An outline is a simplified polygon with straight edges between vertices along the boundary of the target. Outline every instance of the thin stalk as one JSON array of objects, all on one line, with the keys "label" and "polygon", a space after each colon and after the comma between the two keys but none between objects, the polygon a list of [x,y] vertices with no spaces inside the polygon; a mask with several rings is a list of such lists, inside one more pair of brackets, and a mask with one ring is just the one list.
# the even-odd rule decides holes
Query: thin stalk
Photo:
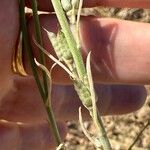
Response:
[{"label": "thin stalk", "polygon": [[[32,9],[33,13],[34,24],[35,32],[35,36],[38,43],[42,46],[43,46],[43,44],[41,34],[39,18],[38,14],[37,5],[37,1],[35,0],[31,0]],[[43,71],[42,70],[43,80],[45,92],[45,95],[48,96],[48,91],[47,78],[46,73]],[[41,64],[45,65],[45,58],[43,53],[39,48],[40,60]]]},{"label": "thin stalk", "polygon": [[36,59],[36,58],[34,59],[37,66],[43,70],[46,74],[48,78],[47,77],[48,91],[48,96],[46,102],[44,104],[48,117],[49,120],[48,121],[49,124],[52,129],[52,131],[54,135],[57,146],[59,146],[61,143],[61,139],[58,129],[55,118],[52,108],[51,103],[51,98],[52,84],[51,73],[51,69],[49,73],[49,71],[45,66],[39,63]]},{"label": "thin stalk", "polygon": [[101,135],[100,140],[100,141],[102,145],[104,150],[111,150],[111,148],[112,150],[111,145],[108,139],[107,134],[104,127],[102,120],[99,114],[99,112],[97,116],[98,118],[99,123],[98,121],[99,125],[99,127],[101,132],[100,135],[101,133],[100,137]]},{"label": "thin stalk", "polygon": [[147,127],[150,125],[150,121],[147,122],[147,123],[140,132],[134,141],[130,146],[128,149],[129,150],[131,150],[135,144],[139,139],[139,138]]},{"label": "thin stalk", "polygon": [[[69,49],[71,52],[73,56],[74,61],[77,71],[78,74],[81,81],[86,75],[87,75],[83,60],[81,55],[81,51],[79,51],[78,47],[77,49],[77,44],[70,29],[69,24],[66,17],[61,4],[60,1],[61,0],[51,0],[52,3],[56,14],[61,27],[67,41],[69,48]],[[100,129],[101,143],[104,150],[110,150],[112,149],[106,134],[105,129],[103,126],[103,124],[99,115],[98,116],[99,119],[98,119],[100,127],[99,129]]]},{"label": "thin stalk", "polygon": [[61,5],[60,0],[51,0],[52,3],[58,19],[61,26],[63,32],[67,41],[69,48],[73,56],[74,61],[76,66],[77,71],[80,79],[82,80],[86,74],[86,69],[85,71],[84,63],[82,58],[81,53],[79,50],[78,48],[77,50],[76,42],[74,38],[70,29],[69,24],[67,21],[67,19],[64,13],[63,9]]},{"label": "thin stalk", "polygon": [[21,28],[23,36],[23,40],[25,48],[27,51],[29,58],[30,63],[33,73],[35,79],[41,95],[43,99],[45,99],[45,95],[40,81],[37,71],[37,67],[36,66],[33,58],[33,54],[31,48],[29,40],[29,36],[27,30],[25,15],[25,7],[24,9],[25,4],[24,0],[19,0],[19,5],[20,3],[19,7],[20,15]]},{"label": "thin stalk", "polygon": [[23,40],[26,51],[27,50],[29,58],[30,63],[33,73],[35,79],[38,87],[39,89],[39,91],[43,100],[43,103],[45,107],[49,120],[51,124],[50,125],[55,136],[55,141],[56,139],[57,146],[59,146],[61,142],[61,140],[58,130],[56,122],[51,106],[46,106],[45,103],[47,99],[47,96],[46,96],[40,81],[38,74],[36,65],[34,61],[32,50],[29,40],[29,37],[26,24],[25,14],[25,10],[24,8],[25,4],[24,0],[19,0],[19,6],[20,16],[21,28],[23,36]]},{"label": "thin stalk", "polygon": [[49,122],[52,129],[53,133],[55,137],[56,144],[58,147],[61,143],[61,139],[57,126],[55,119],[54,113],[53,112],[51,106],[47,106],[49,107],[46,107],[46,109],[48,116],[50,122]]}]

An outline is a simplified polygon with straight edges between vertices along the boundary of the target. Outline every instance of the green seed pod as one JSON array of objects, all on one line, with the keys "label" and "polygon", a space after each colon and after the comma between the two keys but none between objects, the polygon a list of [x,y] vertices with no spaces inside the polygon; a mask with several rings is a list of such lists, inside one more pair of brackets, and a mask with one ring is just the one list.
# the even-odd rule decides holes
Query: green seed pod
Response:
[{"label": "green seed pod", "polygon": [[91,94],[90,93],[88,89],[84,83],[80,83],[79,81],[74,81],[74,85],[75,89],[77,92],[79,96],[79,97],[84,105],[88,108],[92,106]]},{"label": "green seed pod", "polygon": [[56,53],[59,59],[62,60],[63,60],[63,55],[66,51],[66,47],[67,43],[66,44],[65,38],[62,32],[60,32],[62,31],[58,32],[57,37],[57,47],[55,47]]},{"label": "green seed pod", "polygon": [[92,103],[91,98],[86,98],[88,99],[82,99],[82,104],[83,102],[84,106],[88,107],[86,108],[92,107]]},{"label": "green seed pod", "polygon": [[86,87],[87,86],[88,87],[89,86],[89,82],[87,76],[88,75],[84,76],[83,81]]},{"label": "green seed pod", "polygon": [[[89,92],[87,91],[86,91],[83,93],[80,94],[84,96],[83,97],[87,98],[91,96]],[[82,92],[82,91],[81,90],[81,92]]]},{"label": "green seed pod", "polygon": [[61,2],[62,6],[65,11],[68,11],[72,9],[71,1],[69,0],[61,0]]},{"label": "green seed pod", "polygon": [[82,93],[84,93],[88,90],[87,87],[83,86],[81,90]]},{"label": "green seed pod", "polygon": [[71,52],[69,51],[69,47],[67,41],[66,40],[63,32],[59,31],[57,35],[57,40],[58,40],[60,45],[61,45],[60,49],[62,50],[62,59],[67,65],[70,69],[71,70],[74,68],[73,63],[74,62],[73,59]]},{"label": "green seed pod", "polygon": [[62,54],[61,53],[60,51],[59,53],[60,46],[59,41],[57,39],[56,35],[54,33],[50,32],[47,31],[48,37],[56,53],[58,58],[60,58]]},{"label": "green seed pod", "polygon": [[92,102],[91,98],[85,98],[81,96],[79,96],[79,97],[84,105],[84,106],[88,107],[86,108],[92,107]]},{"label": "green seed pod", "polygon": [[49,39],[51,42],[57,56],[60,61],[64,61],[70,70],[76,74],[76,71],[72,55],[70,51],[69,52],[69,47],[64,35],[65,34],[61,31],[60,30],[57,34],[57,37],[54,33],[50,32],[47,31],[47,32]]},{"label": "green seed pod", "polygon": [[61,38],[57,38],[59,37],[54,34],[55,33],[49,32],[47,30],[48,37],[51,42],[52,45],[54,49],[59,60],[62,60],[63,52],[62,48],[61,50],[62,46],[62,43],[60,42],[61,40]]},{"label": "green seed pod", "polygon": [[80,95],[81,95],[85,98],[90,97],[90,93],[86,90],[87,91],[82,91],[82,88],[80,91]]},{"label": "green seed pod", "polygon": [[79,5],[79,0],[71,0],[71,3],[74,8],[78,9]]},{"label": "green seed pod", "polygon": [[70,60],[65,60],[66,62],[66,64],[70,65],[71,68],[70,68],[72,72],[74,67],[75,68],[73,64],[74,63],[73,59],[68,59]]},{"label": "green seed pod", "polygon": [[70,51],[67,51],[63,53],[63,58],[67,60],[73,59],[72,58],[72,53],[71,55]]},{"label": "green seed pod", "polygon": [[81,89],[83,85],[78,81],[77,82],[75,79],[74,84],[76,90],[80,90]]},{"label": "green seed pod", "polygon": [[56,46],[58,43],[56,35],[54,33],[50,32],[47,31],[47,33],[48,37],[51,42],[52,46]]}]

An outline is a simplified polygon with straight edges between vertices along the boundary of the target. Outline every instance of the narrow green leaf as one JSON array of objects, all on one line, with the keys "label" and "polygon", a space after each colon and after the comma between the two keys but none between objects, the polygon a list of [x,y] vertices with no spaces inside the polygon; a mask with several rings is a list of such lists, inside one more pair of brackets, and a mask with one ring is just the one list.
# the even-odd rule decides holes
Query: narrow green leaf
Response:
[{"label": "narrow green leaf", "polygon": [[98,120],[97,115],[97,108],[96,104],[97,98],[95,94],[94,84],[93,81],[91,69],[90,58],[91,60],[91,52],[89,52],[87,57],[86,64],[86,69],[89,83],[89,87],[91,95],[92,104],[92,108],[93,112],[92,110],[93,120],[99,129],[99,125],[97,124]]}]

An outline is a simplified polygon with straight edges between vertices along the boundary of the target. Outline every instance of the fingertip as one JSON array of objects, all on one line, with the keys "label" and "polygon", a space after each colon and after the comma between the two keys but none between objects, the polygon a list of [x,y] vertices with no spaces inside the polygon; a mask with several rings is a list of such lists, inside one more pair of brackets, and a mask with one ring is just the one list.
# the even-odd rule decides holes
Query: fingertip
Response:
[{"label": "fingertip", "polygon": [[[148,32],[150,27],[148,24],[121,20],[109,18],[88,17],[84,17],[81,19],[80,30],[81,36],[81,40],[83,52],[85,58],[89,50],[93,51],[92,52],[92,56],[91,61],[94,79],[95,79],[95,82],[102,83],[100,82],[115,83],[140,84],[149,84],[150,80],[149,57],[148,57],[150,52],[149,49],[149,43],[150,33]],[[142,39],[142,43],[138,41],[141,40],[141,37],[145,37]]]},{"label": "fingertip", "polygon": [[109,105],[106,111],[102,113],[109,115],[117,115],[129,113],[134,112],[138,110],[142,107],[145,102],[147,94],[146,90],[144,86],[140,86],[130,85],[131,86],[122,85],[118,86],[112,85],[111,88],[111,93],[112,97]]}]

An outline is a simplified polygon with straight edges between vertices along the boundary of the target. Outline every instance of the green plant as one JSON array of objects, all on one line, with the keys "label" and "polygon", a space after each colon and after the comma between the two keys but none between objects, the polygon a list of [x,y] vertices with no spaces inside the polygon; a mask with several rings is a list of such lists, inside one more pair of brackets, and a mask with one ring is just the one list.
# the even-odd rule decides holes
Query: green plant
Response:
[{"label": "green plant", "polygon": [[[102,148],[105,150],[110,150],[111,148],[110,144],[108,139],[104,128],[99,114],[97,110],[96,104],[97,98],[95,94],[93,83],[91,70],[90,63],[90,52],[87,58],[86,67],[87,68],[85,68],[81,54],[80,44],[79,29],[79,22],[81,9],[82,5],[82,1],[73,1],[69,6],[69,0],[66,8],[66,2],[64,7],[66,11],[67,10],[72,11],[71,16],[70,15],[71,22],[70,23],[74,26],[76,37],[74,38],[73,34],[70,29],[69,24],[66,17],[60,1],[58,0],[51,0],[52,3],[57,17],[61,27],[61,30],[59,30],[56,36],[54,33],[46,31],[55,51],[57,55],[58,59],[58,60],[54,59],[52,55],[50,54],[45,50],[44,50],[40,44],[36,43],[39,48],[59,65],[61,66],[68,72],[72,79],[75,89],[79,96],[84,106],[88,109],[91,116],[96,127],[97,131],[98,134],[96,136],[92,137],[90,135],[84,128],[82,120],[81,107],[79,113],[80,122],[84,132],[91,141],[95,146],[98,149]],[[75,8],[79,8],[78,9],[77,21],[75,18]],[[42,64],[40,64],[45,71],[47,72]],[[65,64],[64,66],[60,61],[64,62]],[[36,61],[37,65],[39,65],[38,61],[37,63]]]},{"label": "green plant", "polygon": [[[39,48],[40,62],[33,58],[32,49],[30,44],[27,30],[24,6],[24,0],[19,0],[20,8],[20,14],[21,30],[23,37],[23,44],[25,48],[28,52],[30,62],[36,82],[40,92],[41,96],[43,99],[43,103],[47,112],[48,118],[48,122],[52,128],[56,141],[58,148],[56,149],[64,149],[63,144],[60,137],[55,119],[52,109],[51,104],[51,73],[52,69],[56,64],[63,68],[67,72],[71,78],[75,89],[79,96],[84,106],[88,109],[91,116],[95,125],[97,131],[97,135],[92,136],[85,128],[83,124],[83,120],[82,116],[81,107],[79,109],[79,121],[84,132],[88,139],[94,144],[97,149],[101,149],[107,150],[111,149],[111,147],[108,139],[99,113],[97,109],[96,103],[97,99],[94,88],[91,70],[90,61],[91,52],[87,55],[86,68],[81,55],[81,49],[79,33],[79,23],[81,11],[83,0],[60,0],[51,0],[55,10],[58,19],[61,27],[56,36],[54,33],[45,30],[52,44],[58,58],[54,57],[43,48],[42,44],[42,40],[40,30],[40,24],[37,11],[37,5],[36,0],[31,0],[32,6],[34,23],[35,27],[35,43]],[[54,61],[54,64],[49,72],[45,66],[45,62],[44,53],[51,59]],[[149,121],[141,131],[133,143],[129,148],[131,150],[140,136],[144,131],[150,124]],[[42,69],[43,78],[43,82],[40,81],[38,74],[36,65]],[[70,28],[70,24],[73,28],[73,34]],[[70,21],[67,20],[66,15]]]},{"label": "green plant", "polygon": [[[45,72],[43,70],[43,74],[44,86],[42,84],[39,78],[39,76],[37,70],[36,64],[35,64],[32,50],[29,39],[29,37],[27,29],[25,14],[25,4],[24,0],[19,0],[20,19],[21,26],[20,28],[22,33],[23,45],[26,50],[27,50],[30,63],[33,73],[34,77],[38,87],[40,93],[43,100],[43,103],[45,107],[47,114],[49,120],[48,121],[49,124],[52,129],[55,139],[57,145],[58,147],[61,143],[61,138],[59,133],[58,130],[56,122],[53,111],[51,106],[50,99],[50,84],[51,86],[50,80],[47,80],[47,76]],[[42,41],[41,38],[40,33],[38,33],[37,32],[39,32],[40,28],[39,20],[37,12],[37,7],[36,0],[32,0],[33,13],[36,19],[35,23],[36,31],[36,38],[39,41],[37,42]],[[40,63],[44,64],[44,56],[42,52],[40,51],[41,58],[42,62]],[[40,43],[41,45],[41,42]]]}]

